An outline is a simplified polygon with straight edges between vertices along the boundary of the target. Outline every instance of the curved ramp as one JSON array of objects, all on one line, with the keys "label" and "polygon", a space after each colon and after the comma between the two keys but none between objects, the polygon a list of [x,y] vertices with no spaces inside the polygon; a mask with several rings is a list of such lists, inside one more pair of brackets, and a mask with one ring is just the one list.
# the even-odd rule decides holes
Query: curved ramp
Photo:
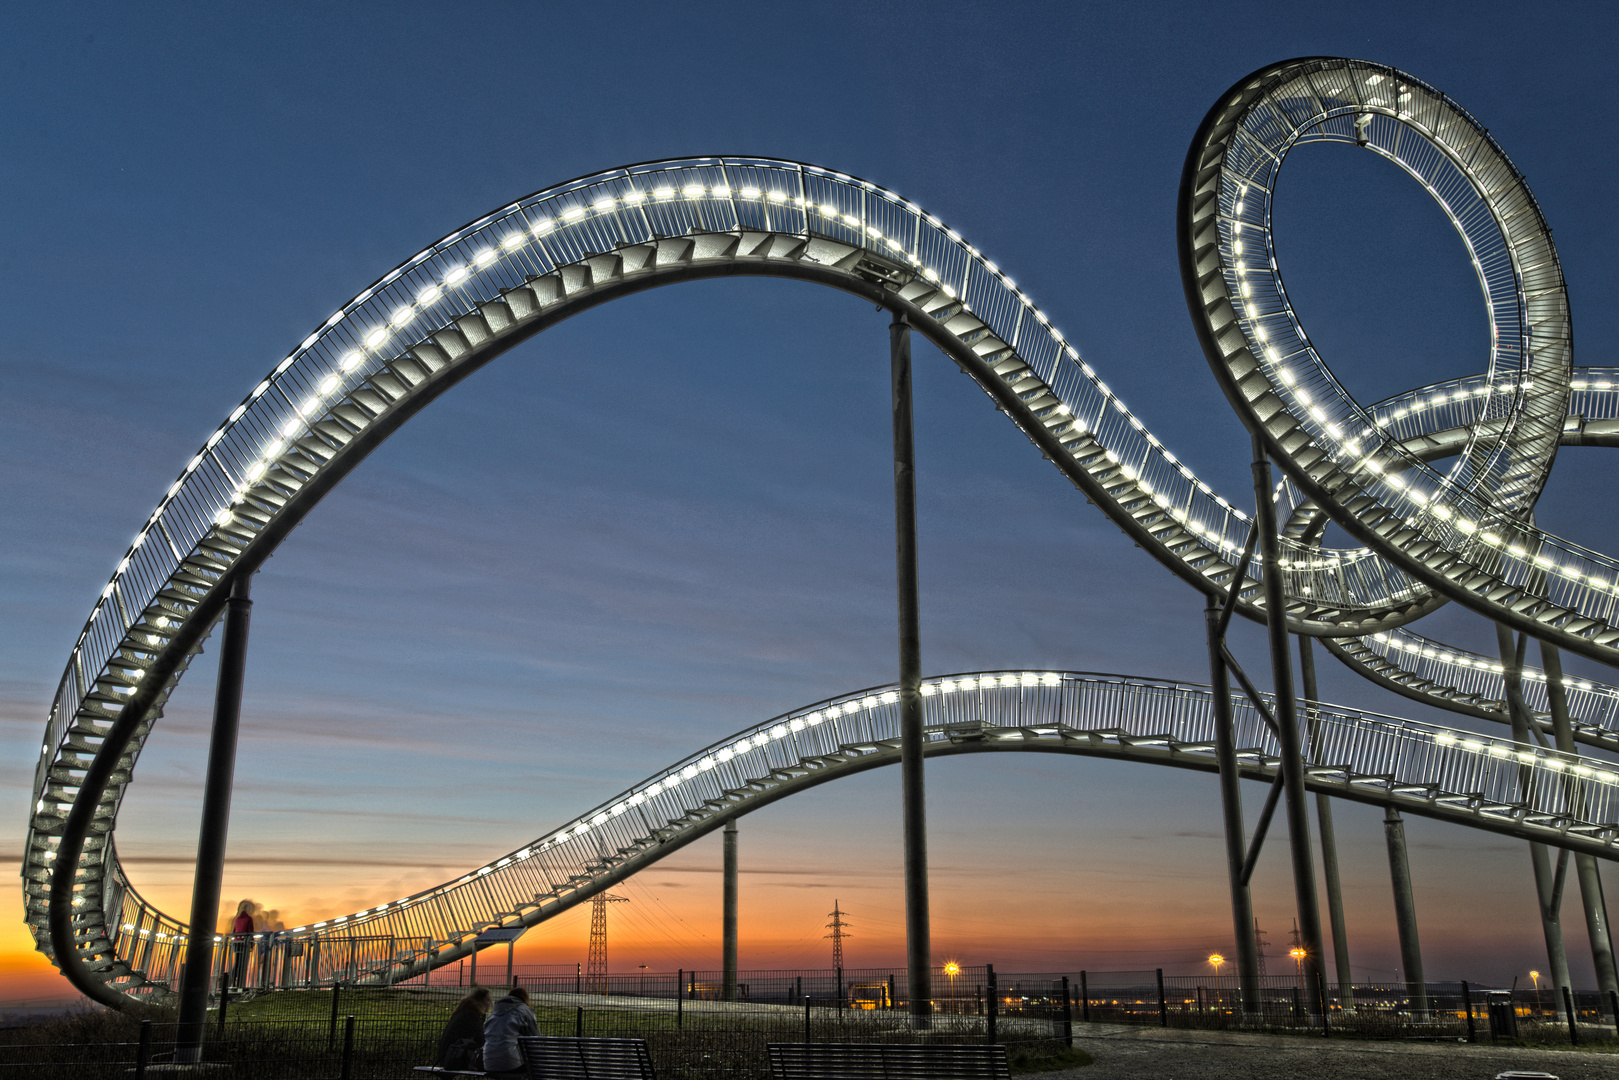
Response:
[{"label": "curved ramp", "polygon": [[[531,842],[450,882],[386,904],[290,932],[300,954],[327,957],[316,979],[393,983],[470,954],[477,933],[489,926],[530,927],[553,917],[722,826],[725,820],[843,776],[899,762],[898,688],[880,687],[834,698],[772,718],[698,751]],[[1325,704],[1305,707],[1313,735],[1307,784],[1315,791],[1612,858],[1619,857],[1619,767],[1435,727]],[[927,755],[1022,751],[1078,754],[1215,772],[1212,696],[1206,686],[1157,680],[1067,672],[999,671],[931,678],[923,683]],[[126,889],[120,897],[106,976],[125,995],[162,995],[176,985],[185,929]],[[1246,698],[1233,698],[1239,756],[1246,776],[1272,780],[1279,764],[1277,739]],[[356,967],[344,942],[397,942]]]}]

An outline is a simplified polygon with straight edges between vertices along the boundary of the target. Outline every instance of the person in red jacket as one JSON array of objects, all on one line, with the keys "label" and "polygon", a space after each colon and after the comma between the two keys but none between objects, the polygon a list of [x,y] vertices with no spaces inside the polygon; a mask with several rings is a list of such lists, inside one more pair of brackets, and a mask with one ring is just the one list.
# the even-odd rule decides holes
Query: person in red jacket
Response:
[{"label": "person in red jacket", "polygon": [[234,951],[232,977],[232,984],[238,988],[243,987],[255,926],[251,911],[253,905],[251,900],[242,900],[231,927],[231,940]]}]

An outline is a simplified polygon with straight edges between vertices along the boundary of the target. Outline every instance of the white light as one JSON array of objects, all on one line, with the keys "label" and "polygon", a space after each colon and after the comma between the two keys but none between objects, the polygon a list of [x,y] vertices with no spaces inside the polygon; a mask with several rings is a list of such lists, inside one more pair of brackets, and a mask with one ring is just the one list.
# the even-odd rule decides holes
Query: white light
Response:
[{"label": "white light", "polygon": [[639,203],[645,199],[646,193],[639,189],[632,188],[623,194],[622,199],[624,203],[629,204]]},{"label": "white light", "polygon": [[403,326],[413,320],[415,316],[414,310],[409,306],[400,306],[393,314],[390,320],[391,325],[397,327]]},{"label": "white light", "polygon": [[319,386],[320,393],[324,395],[329,395],[338,387],[340,380],[337,375],[333,374],[323,379]]},{"label": "white light", "polygon": [[732,192],[727,185],[716,186],[713,190],[713,196],[720,198],[729,198]]},{"label": "white light", "polygon": [[554,226],[554,222],[550,219],[542,219],[534,225],[531,231],[536,237],[541,236],[549,232]]},{"label": "white light", "polygon": [[822,204],[819,209],[823,216],[831,217],[835,218],[838,214],[837,208],[830,204]]},{"label": "white light", "polygon": [[749,186],[745,186],[741,191],[741,196],[746,199],[755,200],[760,197],[760,191],[757,187]]},{"label": "white light", "polygon": [[616,204],[612,197],[605,197],[596,201],[593,205],[593,209],[599,213],[605,213],[612,210]]},{"label": "white light", "polygon": [[350,372],[356,368],[363,362],[364,358],[363,354],[358,351],[350,351],[342,357],[340,364],[341,370],[345,373]]},{"label": "white light", "polygon": [[525,239],[521,233],[513,233],[504,238],[501,244],[502,248],[509,251],[515,249],[525,243]]},{"label": "white light", "polygon": [[660,200],[665,200],[673,198],[676,193],[672,187],[666,186],[660,186],[653,191],[654,197]]},{"label": "white light", "polygon": [[681,193],[688,198],[694,198],[701,197],[705,192],[705,188],[701,185],[693,184],[685,187]]},{"label": "white light", "polygon": [[777,190],[771,190],[768,195],[769,200],[778,203],[786,201],[788,197],[785,192]]},{"label": "white light", "polygon": [[225,527],[231,523],[233,516],[229,508],[220,511],[214,520],[217,527]]},{"label": "white light", "polygon": [[268,467],[266,462],[261,460],[253,464],[247,471],[247,476],[250,481],[258,481],[266,472]]},{"label": "white light", "polygon": [[458,265],[448,270],[444,276],[444,281],[446,285],[454,285],[466,279],[469,275],[469,271],[463,266]]},{"label": "white light", "polygon": [[300,408],[301,414],[306,417],[310,417],[320,408],[321,402],[318,397],[310,397],[304,402]]},{"label": "white light", "polygon": [[582,217],[586,212],[584,208],[575,206],[567,209],[561,215],[565,221],[574,221]]},{"label": "white light", "polygon": [[387,338],[388,334],[385,328],[379,327],[367,334],[364,340],[366,346],[373,349],[382,344]]}]

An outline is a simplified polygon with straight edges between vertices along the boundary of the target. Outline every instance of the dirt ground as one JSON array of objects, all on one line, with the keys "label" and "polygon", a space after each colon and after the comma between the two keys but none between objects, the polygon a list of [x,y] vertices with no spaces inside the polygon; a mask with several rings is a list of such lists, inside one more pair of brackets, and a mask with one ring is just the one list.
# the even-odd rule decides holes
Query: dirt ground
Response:
[{"label": "dirt ground", "polygon": [[1167,1029],[1117,1025],[1076,1025],[1075,1044],[1095,1057],[1092,1066],[1043,1075],[1042,1080],[1116,1080],[1144,1078],[1155,1080],[1380,1080],[1384,1078],[1414,1078],[1418,1080],[1488,1080],[1507,1070],[1547,1072],[1564,1080],[1619,1079],[1619,1055],[1562,1049],[1536,1049],[1455,1043],[1372,1041]]}]

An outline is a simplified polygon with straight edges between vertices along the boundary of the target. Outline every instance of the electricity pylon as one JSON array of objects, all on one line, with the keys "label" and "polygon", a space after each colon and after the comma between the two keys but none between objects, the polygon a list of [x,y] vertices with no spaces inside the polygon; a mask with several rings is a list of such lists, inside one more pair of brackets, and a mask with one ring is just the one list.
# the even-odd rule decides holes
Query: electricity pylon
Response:
[{"label": "electricity pylon", "polygon": [[606,905],[610,902],[628,902],[629,898],[603,892],[592,899],[592,916],[587,959],[586,980],[587,991],[604,995],[608,993],[607,925]]},{"label": "electricity pylon", "polygon": [[836,900],[834,901],[834,911],[828,914],[832,920],[826,927],[833,932],[825,936],[833,941],[833,966],[841,974],[844,965],[843,950],[843,938],[852,936],[847,929],[847,924]]}]

